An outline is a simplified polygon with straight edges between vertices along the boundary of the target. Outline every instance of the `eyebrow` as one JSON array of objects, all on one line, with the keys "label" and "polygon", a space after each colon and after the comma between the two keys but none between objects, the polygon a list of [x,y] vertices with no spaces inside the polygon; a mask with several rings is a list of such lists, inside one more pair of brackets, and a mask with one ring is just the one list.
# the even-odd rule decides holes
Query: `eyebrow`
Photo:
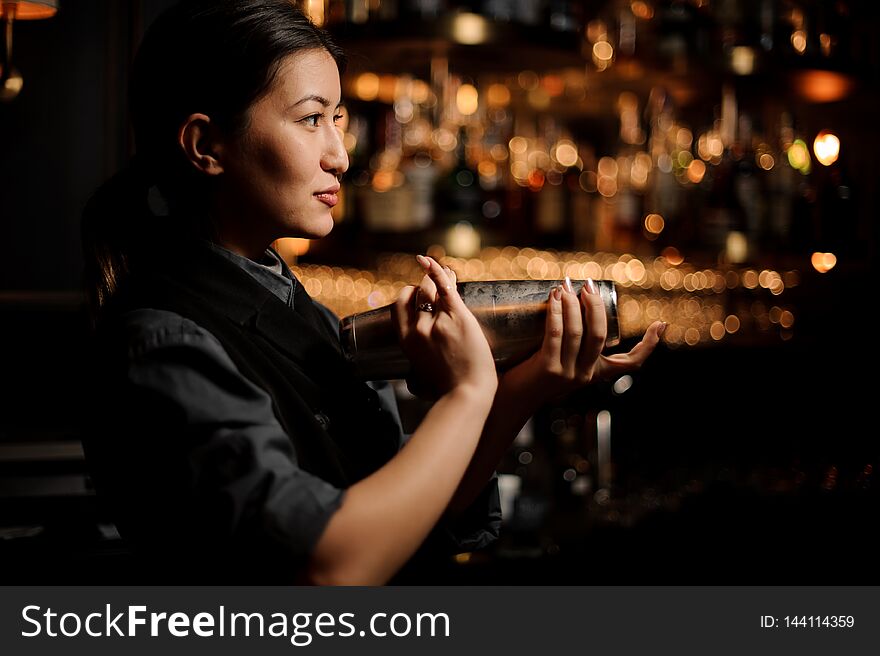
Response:
[{"label": "eyebrow", "polygon": [[[325,107],[330,107],[332,103],[327,98],[317,95],[313,94],[304,97],[295,103],[290,106],[290,108],[293,108],[310,101],[314,101],[320,104]],[[340,100],[340,101],[336,106],[337,109],[344,106],[344,102]]]}]

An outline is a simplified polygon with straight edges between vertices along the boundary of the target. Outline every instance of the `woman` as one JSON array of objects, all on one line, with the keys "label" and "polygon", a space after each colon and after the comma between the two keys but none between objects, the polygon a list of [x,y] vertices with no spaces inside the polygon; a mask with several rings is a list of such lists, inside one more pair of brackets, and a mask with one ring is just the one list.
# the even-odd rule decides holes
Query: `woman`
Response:
[{"label": "woman", "polygon": [[543,401],[591,381],[639,366],[660,339],[659,321],[629,355],[600,356],[606,330],[601,300],[594,290],[555,289],[551,295],[543,349],[498,380],[486,338],[456,291],[454,274],[429,258],[418,257],[427,274],[418,288],[405,288],[394,306],[401,341],[414,366],[419,388],[436,400],[404,447],[395,407],[354,377],[340,352],[335,318],[312,300],[269,245],[279,237],[323,238],[334,226],[330,213],[348,162],[338,126],[344,58],[336,46],[286,0],[195,0],[172,7],[150,28],[136,57],[130,99],[138,154],[132,165],[98,190],[83,216],[87,269],[95,303],[100,410],[86,448],[99,492],[106,495],[121,534],[141,557],[152,582],[307,582],[337,584],[380,584],[390,581],[415,555],[428,561],[435,552],[479,548],[493,540],[500,522],[493,469],[526,419]]}]

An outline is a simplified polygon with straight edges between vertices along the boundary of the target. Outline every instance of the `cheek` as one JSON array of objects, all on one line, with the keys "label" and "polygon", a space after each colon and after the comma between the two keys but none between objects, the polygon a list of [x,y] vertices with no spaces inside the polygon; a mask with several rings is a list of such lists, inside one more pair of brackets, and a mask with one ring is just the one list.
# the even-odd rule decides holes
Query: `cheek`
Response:
[{"label": "cheek", "polygon": [[308,201],[312,193],[317,190],[314,183],[315,175],[313,169],[304,165],[307,160],[302,155],[293,155],[288,158],[282,159],[277,162],[278,169],[274,180],[277,190],[279,200],[285,199],[281,202],[294,203],[298,206]]},{"label": "cheek", "polygon": [[300,180],[303,176],[301,157],[297,155],[295,148],[279,147],[269,147],[261,150],[257,158],[262,175],[276,183],[282,183]]}]

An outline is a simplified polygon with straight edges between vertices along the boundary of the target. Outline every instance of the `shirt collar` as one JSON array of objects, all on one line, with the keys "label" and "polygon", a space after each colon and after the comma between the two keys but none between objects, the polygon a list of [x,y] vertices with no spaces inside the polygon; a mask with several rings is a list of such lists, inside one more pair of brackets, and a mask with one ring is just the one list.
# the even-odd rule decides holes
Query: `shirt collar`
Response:
[{"label": "shirt collar", "polygon": [[270,291],[289,307],[293,310],[295,293],[298,281],[278,253],[273,248],[267,248],[263,255],[263,261],[257,262],[213,243],[208,242],[209,247],[216,252],[240,267]]}]

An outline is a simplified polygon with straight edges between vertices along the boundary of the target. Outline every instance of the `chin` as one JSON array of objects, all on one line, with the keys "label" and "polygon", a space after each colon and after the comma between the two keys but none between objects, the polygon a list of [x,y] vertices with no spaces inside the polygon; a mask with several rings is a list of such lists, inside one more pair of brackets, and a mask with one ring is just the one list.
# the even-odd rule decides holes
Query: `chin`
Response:
[{"label": "chin", "polygon": [[304,225],[300,224],[291,226],[286,231],[285,237],[311,239],[319,239],[326,236],[333,230],[335,223],[332,217],[328,212],[327,216],[310,221]]},{"label": "chin", "polygon": [[330,212],[328,212],[325,219],[316,234],[316,238],[320,238],[326,236],[332,231],[335,226],[335,222]]},{"label": "chin", "polygon": [[312,239],[319,239],[328,235],[333,230],[335,223],[331,217],[328,217],[327,221],[313,227],[313,229],[307,231],[306,237]]}]

